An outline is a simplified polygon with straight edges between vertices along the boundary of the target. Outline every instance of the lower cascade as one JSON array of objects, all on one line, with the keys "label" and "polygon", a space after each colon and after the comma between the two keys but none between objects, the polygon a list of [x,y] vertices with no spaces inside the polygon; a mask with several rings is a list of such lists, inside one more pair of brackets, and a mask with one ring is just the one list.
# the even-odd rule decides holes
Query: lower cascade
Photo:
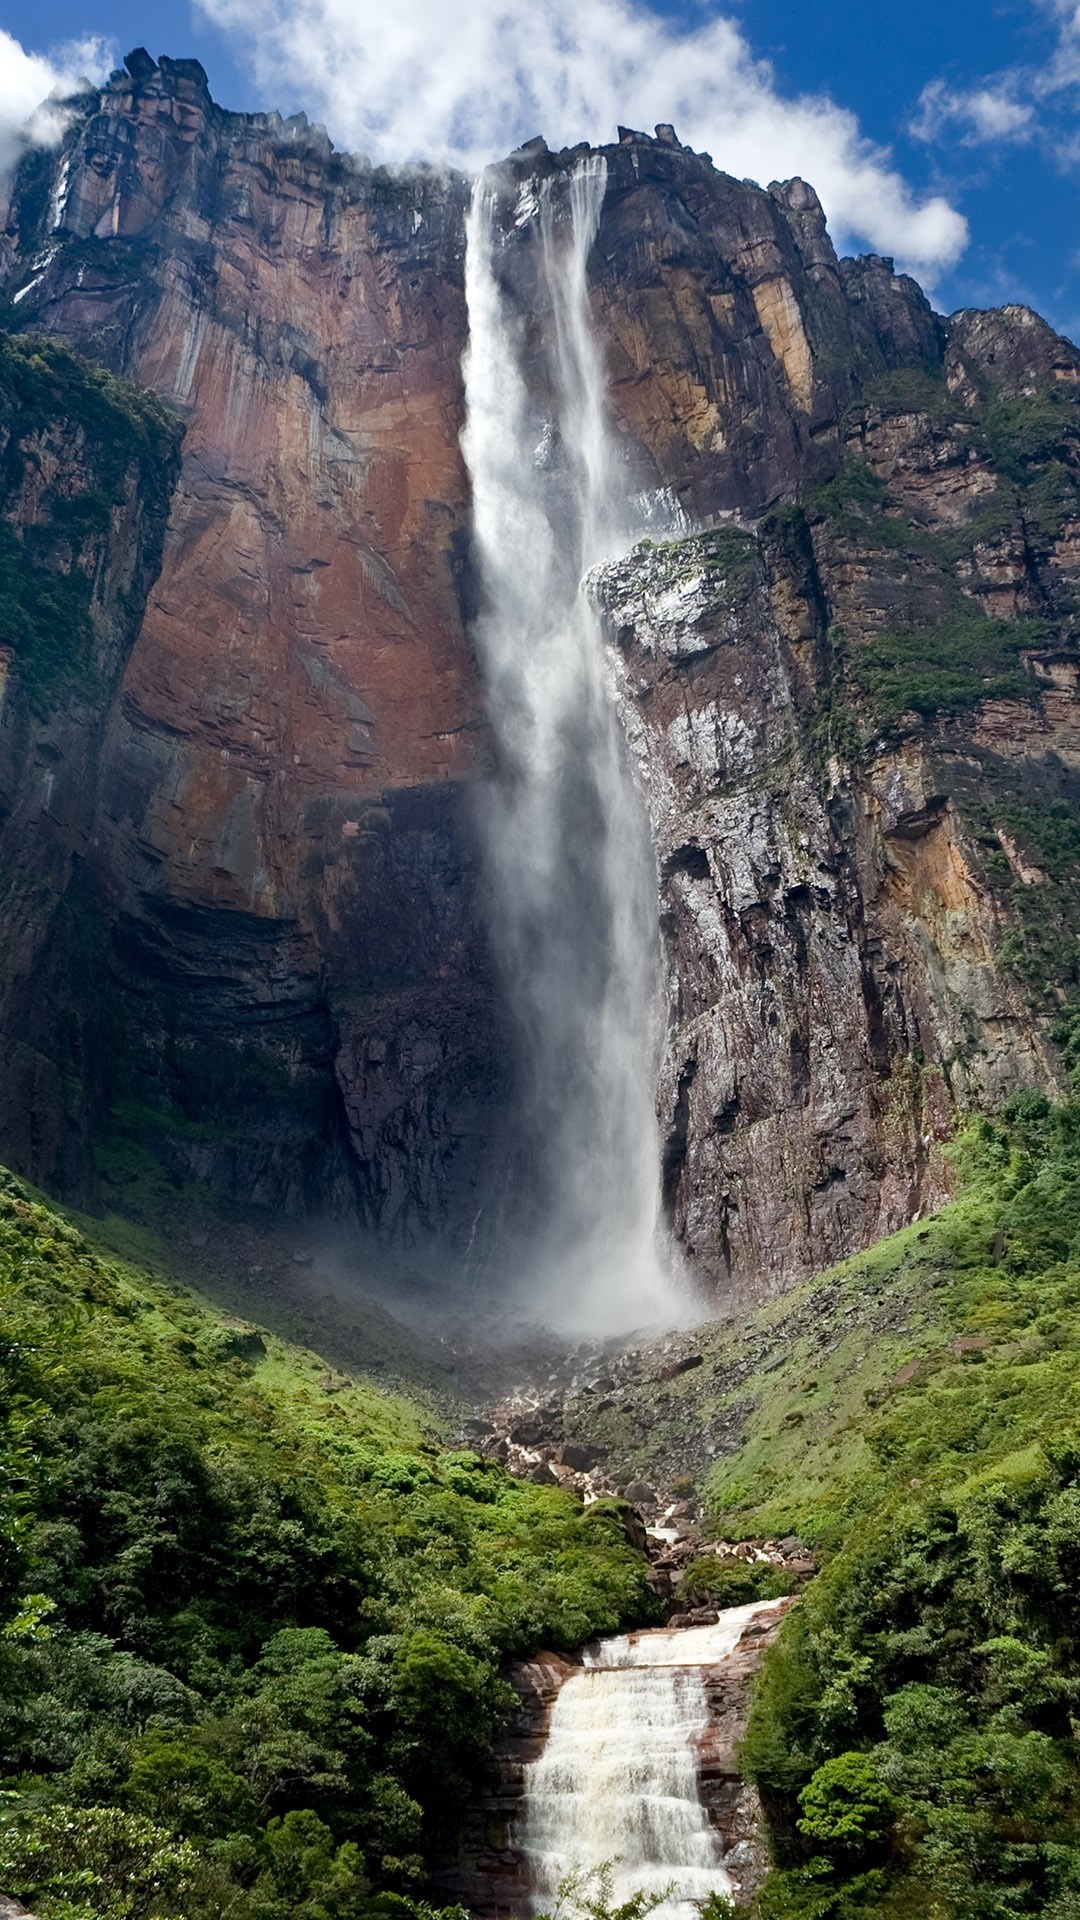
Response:
[{"label": "lower cascade", "polygon": [[705,1673],[733,1654],[749,1624],[776,1606],[758,1603],[724,1611],[715,1624],[698,1628],[648,1630],[604,1641],[563,1685],[554,1703],[544,1752],[525,1772],[521,1848],[531,1880],[535,1913],[551,1911],[561,1881],[571,1871],[613,1862],[613,1906],[642,1890],[654,1895],[670,1890],[656,1912],[660,1920],[694,1920],[703,1898],[732,1890],[719,1843],[699,1791],[699,1751],[710,1725]]}]

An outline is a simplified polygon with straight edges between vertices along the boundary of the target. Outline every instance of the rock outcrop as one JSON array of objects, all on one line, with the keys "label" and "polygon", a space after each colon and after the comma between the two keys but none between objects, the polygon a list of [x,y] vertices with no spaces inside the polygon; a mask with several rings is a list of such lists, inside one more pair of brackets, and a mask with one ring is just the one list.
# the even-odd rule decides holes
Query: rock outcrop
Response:
[{"label": "rock outcrop", "polygon": [[[450,1265],[483,1253],[514,1165],[512,1044],[489,952],[472,816],[491,753],[468,625],[475,597],[461,451],[465,180],[422,168],[390,173],[336,152],[305,120],[222,112],[196,62],[138,57],[102,91],[80,100],[60,151],[27,156],[10,190],[0,262],[11,324],[55,335],[167,403],[187,430],[161,561],[133,560],[124,638],[91,726],[70,688],[59,703],[63,758],[78,774],[79,874],[96,943],[96,1001],[115,1038],[107,1073],[89,1090],[85,1065],[6,1088],[0,1118],[8,1157],[50,1185],[93,1197],[92,1136],[109,1125],[224,1199],[359,1221],[384,1244]],[[887,260],[837,261],[814,192],[799,180],[762,189],[722,174],[665,129],[614,143],[590,283],[630,494],[707,532],[636,552],[594,582],[624,667],[624,713],[654,822],[661,871],[671,1020],[661,1086],[667,1198],[677,1233],[710,1288],[756,1293],[830,1262],[939,1201],[949,1182],[940,1150],[954,1108],[1061,1081],[1079,983],[1075,598],[1080,551],[1078,353],[1024,308],[941,319]],[[537,340],[552,323],[536,268],[536,188],[578,160],[538,141],[504,163],[500,273]],[[66,1032],[72,977],[19,947],[25,912],[0,914],[8,971],[34,982],[40,1031]],[[23,760],[8,777],[22,896],[52,858]],[[0,1012],[5,1039],[25,1021],[26,993]],[[16,646],[8,710],[28,711]],[[33,505],[10,491],[2,512],[21,525]]]}]

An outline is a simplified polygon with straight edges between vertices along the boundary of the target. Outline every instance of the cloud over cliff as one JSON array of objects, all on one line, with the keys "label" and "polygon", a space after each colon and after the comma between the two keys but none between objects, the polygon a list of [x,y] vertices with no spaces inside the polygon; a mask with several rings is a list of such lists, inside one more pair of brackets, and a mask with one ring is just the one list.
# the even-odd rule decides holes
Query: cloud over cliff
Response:
[{"label": "cloud over cliff", "polygon": [[617,121],[648,128],[661,119],[673,121],[684,141],[709,151],[724,171],[764,181],[799,173],[815,184],[839,242],[891,253],[926,280],[956,261],[967,242],[966,221],[943,197],[918,199],[884,150],[865,139],[854,116],[823,95],[784,97],[768,64],[757,60],[735,23],[718,16],[689,31],[628,0],[471,0],[467,7],[440,0],[403,0],[381,7],[364,0],[196,0],[205,17],[240,41],[264,94],[286,89],[323,118],[336,141],[390,161],[424,157],[474,169],[540,131],[552,145],[612,139]]},{"label": "cloud over cliff", "polygon": [[51,145],[61,137],[66,116],[59,102],[86,81],[97,82],[105,77],[111,64],[111,47],[99,36],[89,35],[44,55],[25,51],[16,39],[0,27],[0,180],[26,144]]}]

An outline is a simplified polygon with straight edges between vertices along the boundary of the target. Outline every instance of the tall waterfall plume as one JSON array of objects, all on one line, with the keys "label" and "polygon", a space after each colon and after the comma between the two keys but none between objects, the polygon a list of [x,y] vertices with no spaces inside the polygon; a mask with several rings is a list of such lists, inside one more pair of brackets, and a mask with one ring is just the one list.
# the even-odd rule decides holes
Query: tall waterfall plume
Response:
[{"label": "tall waterfall plume", "polygon": [[[537,1311],[552,1325],[599,1334],[678,1317],[677,1288],[660,1221],[660,1148],[653,1098],[658,1029],[659,933],[655,869],[645,811],[634,781],[616,706],[615,670],[583,582],[588,571],[626,545],[624,489],[609,425],[601,354],[590,326],[587,271],[607,182],[603,156],[588,156],[572,171],[523,188],[516,227],[504,233],[497,177],[483,176],[475,186],[468,218],[466,272],[470,340],[464,362],[467,415],[463,446],[472,481],[475,540],[485,601],[475,627],[501,763],[485,815],[497,947],[523,1042],[525,1129],[535,1195],[527,1277]],[[499,272],[508,248],[536,247],[541,316],[523,314]]]}]

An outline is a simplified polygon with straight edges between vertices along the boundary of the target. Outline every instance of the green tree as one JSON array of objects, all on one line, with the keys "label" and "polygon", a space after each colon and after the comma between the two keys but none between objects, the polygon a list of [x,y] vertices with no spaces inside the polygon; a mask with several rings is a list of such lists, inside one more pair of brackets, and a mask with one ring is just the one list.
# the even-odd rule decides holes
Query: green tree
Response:
[{"label": "green tree", "polygon": [[102,1920],[148,1920],[148,1916],[161,1916],[161,1920],[186,1920],[185,1902],[194,1885],[199,1862],[195,1850],[149,1819],[111,1807],[50,1806],[18,1818],[0,1829],[0,1883],[10,1893],[36,1901],[44,1896],[77,1904]]},{"label": "green tree", "polygon": [[270,1863],[259,1879],[254,1892],[254,1909],[258,1920],[363,1920],[372,1907],[371,1893],[360,1849],[351,1841],[335,1847],[333,1832],[309,1809],[294,1809],[282,1818],[269,1821],[264,1844]]},{"label": "green tree", "polygon": [[181,1741],[166,1733],[150,1732],[135,1745],[122,1795],[134,1810],[164,1820],[185,1836],[223,1837],[236,1831],[251,1831],[257,1823],[257,1805],[245,1781],[221,1761],[189,1741]]},{"label": "green tree", "polygon": [[892,1812],[891,1796],[872,1758],[866,1753],[851,1751],[832,1757],[817,1769],[798,1797],[803,1816],[797,1822],[798,1830],[820,1846],[827,1856],[851,1859],[864,1856],[880,1845],[888,1831]]}]

